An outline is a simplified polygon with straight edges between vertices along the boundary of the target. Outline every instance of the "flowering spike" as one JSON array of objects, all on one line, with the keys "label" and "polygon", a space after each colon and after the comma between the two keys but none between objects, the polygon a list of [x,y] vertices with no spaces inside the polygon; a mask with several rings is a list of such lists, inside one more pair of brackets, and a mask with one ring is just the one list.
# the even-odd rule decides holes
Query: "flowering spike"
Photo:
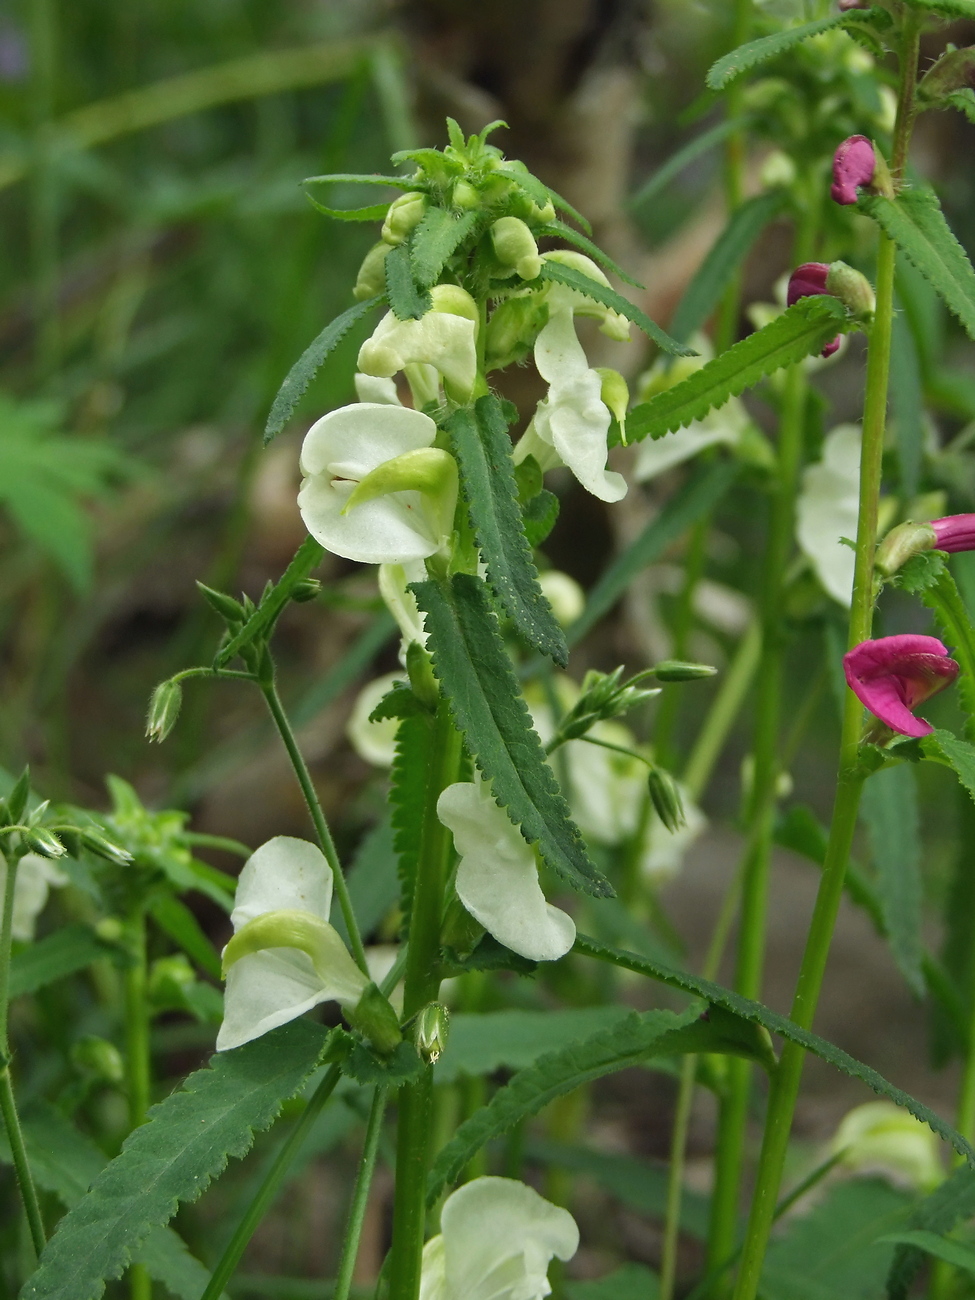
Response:
[{"label": "flowering spike", "polygon": [[912,710],[952,683],[958,675],[959,665],[950,657],[947,648],[935,637],[912,634],[902,634],[862,642],[844,656],[844,670],[849,687],[871,713],[897,733],[918,738],[928,735],[933,729],[929,723],[913,716]]},{"label": "flowering spike", "polygon": [[851,205],[857,203],[857,187],[871,185],[877,168],[876,153],[872,142],[863,135],[853,135],[839,145],[834,155],[833,166],[833,182],[830,193],[832,198],[841,205]]}]

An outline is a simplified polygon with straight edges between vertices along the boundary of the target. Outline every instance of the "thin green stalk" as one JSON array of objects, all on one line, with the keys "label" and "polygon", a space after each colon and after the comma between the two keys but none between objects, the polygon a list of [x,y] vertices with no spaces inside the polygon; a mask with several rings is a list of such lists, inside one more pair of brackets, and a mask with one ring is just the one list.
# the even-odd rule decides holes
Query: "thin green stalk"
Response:
[{"label": "thin green stalk", "polygon": [[386,1105],[386,1088],[379,1085],[375,1090],[367,1124],[364,1146],[353,1192],[337,1278],[332,1300],[347,1300],[350,1293],[368,1199],[376,1162]]},{"label": "thin green stalk", "polygon": [[35,367],[38,380],[45,380],[59,368],[61,347],[58,302],[58,186],[53,154],[48,137],[48,127],[53,116],[56,74],[57,15],[54,0],[34,0],[30,6],[31,102],[34,132],[30,200],[31,222],[31,251],[34,287]]},{"label": "thin green stalk", "polygon": [[[145,1122],[150,1100],[151,1063],[150,1058],[145,914],[139,909],[130,918],[126,927],[126,942],[130,961],[124,973],[125,1063],[130,1129],[135,1129]],[[151,1278],[143,1265],[134,1262],[128,1270],[130,1300],[150,1300],[152,1289]]]},{"label": "thin green stalk", "polygon": [[[693,603],[695,591],[702,577],[705,565],[707,539],[712,525],[710,510],[692,529],[684,565],[684,579],[674,612],[672,657],[679,660],[688,658],[688,645],[694,617]],[[667,768],[674,766],[673,738],[684,693],[680,687],[672,687],[664,692],[653,727],[653,745],[660,762]]]},{"label": "thin green stalk", "polygon": [[[724,181],[727,211],[729,216],[740,206],[744,195],[744,176],[746,152],[746,140],[744,128],[738,125],[730,134],[725,144]],[[740,267],[735,273],[722,299],[715,328],[715,350],[719,354],[732,345],[737,333],[741,301],[742,271]],[[735,49],[747,41],[750,33],[752,13],[752,0],[735,0],[730,49]],[[726,118],[739,122],[743,116],[743,104],[747,83],[744,78],[737,78],[728,89],[725,105]]]},{"label": "thin green stalk", "polygon": [[363,943],[335,845],[310,774],[279,696],[275,682],[272,678],[260,682],[261,689],[270,712],[290,759],[304,797],[322,851],[332,871],[334,887],[349,937],[353,955],[362,972],[368,972]]},{"label": "thin green stalk", "polygon": [[761,624],[756,620],[746,630],[740,641],[691,752],[683,772],[682,781],[690,796],[695,802],[699,802],[710,781],[711,776],[753,680],[759,661],[761,646]]},{"label": "thin green stalk", "polygon": [[12,939],[12,925],[18,860],[10,860],[0,853],[0,862],[5,862],[5,881],[2,916],[0,923],[0,1110],[10,1146],[18,1185],[35,1253],[38,1257],[45,1246],[45,1233],[38,1199],[31,1173],[16,1105],[10,1070],[11,1055],[8,1036],[9,981]]},{"label": "thin green stalk", "polygon": [[232,1276],[254,1232],[276,1196],[289,1169],[315,1121],[333,1092],[341,1077],[340,1067],[333,1065],[323,1076],[300,1118],[282,1147],[214,1269],[200,1300],[218,1300]]},{"label": "thin green stalk", "polygon": [[[428,794],[425,804],[411,911],[409,948],[404,985],[404,1017],[408,1019],[437,997],[440,983],[439,952],[444,893],[453,839],[436,815],[436,804],[442,790],[456,779],[461,754],[462,738],[453,723],[446,702],[441,702],[434,725],[429,768]],[[416,1083],[404,1085],[399,1092],[395,1194],[394,1198],[389,1300],[416,1300],[419,1290],[425,1222],[425,1196],[432,1123],[432,1066],[427,1067]]]},{"label": "thin green stalk", "polygon": [[682,1062],[678,1095],[672,1135],[668,1181],[665,1229],[662,1251],[659,1290],[660,1300],[672,1300],[675,1285],[687,1140],[693,1100],[697,1060],[697,1055],[687,1055]]}]

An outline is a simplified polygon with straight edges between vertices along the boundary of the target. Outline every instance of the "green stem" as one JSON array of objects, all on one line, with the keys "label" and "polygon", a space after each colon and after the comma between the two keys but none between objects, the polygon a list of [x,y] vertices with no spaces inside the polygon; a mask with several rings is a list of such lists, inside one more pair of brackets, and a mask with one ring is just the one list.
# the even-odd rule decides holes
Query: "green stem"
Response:
[{"label": "green stem", "polygon": [[366,1129],[363,1152],[354,1186],[336,1284],[332,1300],[347,1300],[351,1289],[361,1234],[376,1162],[386,1105],[386,1089],[380,1085],[375,1090]]},{"label": "green stem", "polygon": [[[145,915],[140,909],[130,918],[126,927],[126,939],[130,962],[125,971],[124,983],[125,1035],[126,1048],[125,1061],[130,1129],[135,1129],[145,1122],[150,1099],[150,1058]],[[130,1266],[128,1274],[130,1300],[150,1300],[153,1282],[143,1265],[136,1263]]]},{"label": "green stem", "polygon": [[[729,217],[741,205],[744,195],[744,179],[746,148],[745,130],[740,127],[732,131],[725,144],[724,183],[727,212]],[[722,298],[715,329],[715,351],[719,355],[734,343],[737,333],[741,300],[742,270],[739,266]],[[735,49],[747,42],[750,33],[752,12],[752,0],[735,0],[730,49]],[[743,117],[743,101],[747,86],[745,78],[737,78],[727,90],[725,116],[734,121]]]},{"label": "green stem", "polygon": [[5,880],[2,917],[0,924],[0,1108],[10,1147],[19,1190],[26,1216],[35,1253],[38,1257],[45,1246],[45,1233],[38,1198],[31,1173],[15,1100],[10,1069],[11,1055],[8,1036],[9,980],[12,938],[12,925],[18,860],[11,861],[0,854],[0,862],[5,863]]},{"label": "green stem", "polygon": [[260,680],[261,689],[274,722],[290,759],[304,797],[322,851],[332,871],[334,887],[349,937],[353,955],[361,970],[368,973],[364,947],[345,879],[332,836],[322,809],[314,784],[279,696],[275,680]]},{"label": "green stem", "polygon": [[293,1161],[313,1125],[341,1078],[341,1073],[338,1065],[332,1065],[323,1076],[300,1118],[282,1147],[214,1269],[200,1300],[218,1300],[232,1276],[253,1234],[276,1196]]},{"label": "green stem", "polygon": [[761,646],[761,624],[756,620],[746,630],[737,647],[733,658],[702,726],[683,772],[682,781],[690,796],[695,802],[699,802],[709,783],[711,775],[753,680],[759,661]]},{"label": "green stem", "polygon": [[[703,574],[706,558],[706,545],[711,526],[711,511],[692,528],[684,568],[684,578],[673,619],[673,636],[672,657],[679,660],[687,658],[689,640],[694,618],[693,602],[695,591]],[[653,727],[654,750],[663,766],[671,769],[676,761],[673,749],[673,738],[683,695],[682,689],[672,687],[664,693]]]},{"label": "green stem", "polygon": [[31,249],[34,285],[35,365],[38,379],[45,380],[59,369],[61,348],[58,300],[58,184],[48,127],[53,116],[56,81],[57,20],[54,0],[35,0],[30,6],[31,95],[34,132],[31,189]]},{"label": "green stem", "polygon": [[[437,817],[436,806],[441,791],[456,779],[461,754],[462,736],[454,727],[446,702],[441,702],[433,727],[426,796],[411,911],[409,948],[404,985],[404,1018],[408,1019],[439,995],[440,937],[445,887],[453,838]],[[425,1199],[432,1119],[432,1067],[427,1067],[417,1082],[404,1085],[399,1091],[396,1172],[391,1255],[389,1300],[416,1300],[419,1291],[425,1223]]]},{"label": "green stem", "polygon": [[675,1285],[687,1140],[693,1100],[697,1055],[686,1055],[682,1063],[679,1089],[672,1136],[668,1178],[665,1229],[662,1251],[659,1290],[660,1300],[672,1300]]}]

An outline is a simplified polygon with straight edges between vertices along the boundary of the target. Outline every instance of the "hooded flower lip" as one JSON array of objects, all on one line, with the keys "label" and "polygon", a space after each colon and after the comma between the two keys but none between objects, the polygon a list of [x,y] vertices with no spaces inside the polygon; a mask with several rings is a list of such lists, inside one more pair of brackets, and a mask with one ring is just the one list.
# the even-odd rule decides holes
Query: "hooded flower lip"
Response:
[{"label": "hooded flower lip", "polygon": [[844,670],[849,687],[871,713],[897,733],[917,738],[930,734],[933,729],[929,723],[913,716],[912,710],[952,683],[958,674],[959,666],[950,656],[946,646],[935,637],[915,634],[901,634],[862,642],[844,656]]},{"label": "hooded flower lip", "polygon": [[576,932],[574,922],[566,913],[547,903],[540,887],[534,851],[491,795],[489,783],[479,781],[450,784],[441,794],[437,806],[438,819],[452,832],[460,860],[455,881],[457,893],[465,909],[502,944],[532,961],[558,960],[572,948]]},{"label": "hooded flower lip", "polygon": [[549,1202],[524,1183],[508,1178],[488,1176],[474,1179],[454,1191],[445,1201],[441,1215],[441,1233],[427,1242],[423,1252],[420,1300],[542,1300],[552,1292],[546,1273],[553,1257],[568,1261],[578,1250],[580,1232],[570,1212]]},{"label": "hooded flower lip", "polygon": [[[358,371],[369,376],[389,378],[413,364],[432,366],[442,376],[448,395],[463,403],[469,399],[477,374],[476,325],[476,306],[465,292],[453,285],[437,285],[431,291],[434,308],[418,319],[399,320],[390,310],[380,321],[370,338],[363,343],[358,354]],[[463,312],[453,311],[452,307],[463,307]]]},{"label": "hooded flower lip", "polygon": [[966,513],[939,518],[930,522],[930,526],[934,531],[936,538],[936,548],[951,553],[966,551],[975,549],[975,513]]},{"label": "hooded flower lip", "polygon": [[330,411],[310,428],[303,441],[300,464],[304,478],[298,497],[299,510],[308,532],[333,554],[364,563],[402,563],[432,556],[441,545],[445,520],[436,515],[453,515],[453,504],[445,501],[443,511],[432,509],[428,498],[416,490],[395,491],[361,502],[345,512],[346,503],[361,481],[382,465],[419,449],[432,447],[437,431],[434,421],[419,411],[387,403],[359,402]]},{"label": "hooded flower lip", "polygon": [[842,205],[856,204],[858,187],[868,185],[873,181],[876,165],[876,157],[873,143],[863,135],[853,135],[841,143],[835,151],[833,163],[833,182],[830,193],[833,200]]},{"label": "hooded flower lip", "polygon": [[[824,263],[809,262],[801,265],[793,271],[788,283],[786,302],[787,307],[791,307],[803,297],[829,294],[826,281],[831,267]],[[824,346],[820,355],[826,358],[834,354],[842,343],[839,335]]]},{"label": "hooded flower lip", "polygon": [[336,931],[328,924],[333,882],[331,870],[319,849],[308,841],[282,836],[268,841],[251,855],[240,874],[231,922],[236,936],[250,923],[275,912],[294,919],[296,912],[320,932],[330,950],[327,977],[320,972],[307,952],[295,947],[269,947],[240,956],[227,970],[223,1021],[217,1037],[216,1051],[238,1047],[297,1017],[323,1001],[336,1000],[345,1005],[355,1005],[369,981],[352,960]]}]

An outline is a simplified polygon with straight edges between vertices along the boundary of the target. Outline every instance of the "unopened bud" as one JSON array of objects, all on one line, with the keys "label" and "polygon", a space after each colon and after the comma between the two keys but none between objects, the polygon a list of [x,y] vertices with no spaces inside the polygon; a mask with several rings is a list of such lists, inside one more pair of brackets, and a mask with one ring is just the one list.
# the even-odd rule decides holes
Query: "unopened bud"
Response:
[{"label": "unopened bud", "polygon": [[833,200],[842,205],[851,205],[857,203],[859,187],[868,187],[872,192],[894,197],[888,166],[869,139],[861,135],[854,135],[842,142],[835,151],[833,163],[833,182],[830,193]]},{"label": "unopened bud", "polygon": [[73,1064],[80,1069],[112,1083],[120,1083],[124,1077],[124,1065],[121,1055],[115,1045],[103,1038],[93,1035],[86,1035],[75,1041],[70,1050],[70,1057]]},{"label": "unopened bud", "polygon": [[650,770],[648,781],[649,794],[655,810],[666,829],[673,833],[686,824],[686,818],[680,792],[672,776],[662,769],[655,767]]},{"label": "unopened bud", "polygon": [[760,178],[762,185],[767,188],[787,187],[793,184],[796,178],[797,170],[794,162],[790,156],[781,150],[773,150],[766,157],[761,167]]},{"label": "unopened bud", "polygon": [[838,298],[857,319],[870,321],[873,317],[876,303],[873,287],[863,274],[841,261],[831,263],[826,279],[826,291]]},{"label": "unopened bud", "polygon": [[681,682],[698,680],[714,676],[718,670],[713,666],[701,663],[696,663],[674,660],[664,660],[653,666],[652,673],[660,682]]},{"label": "unopened bud", "polygon": [[381,240],[369,250],[360,266],[353,291],[354,298],[358,301],[363,301],[385,292],[386,285],[385,276],[385,259],[392,246],[388,243]]},{"label": "unopened bud", "polygon": [[414,1029],[414,1041],[421,1058],[429,1064],[435,1064],[444,1051],[447,1043],[449,1027],[449,1013],[446,1007],[439,1003],[432,1003],[422,1009],[416,1017]]},{"label": "unopened bud", "polygon": [[212,609],[231,624],[239,624],[245,622],[247,615],[246,607],[229,595],[211,588],[198,580],[196,585]]},{"label": "unopened bud", "polygon": [[129,866],[133,861],[133,855],[99,831],[84,827],[79,834],[84,846],[93,853],[117,866]]},{"label": "unopened bud", "polygon": [[151,696],[146,725],[146,736],[151,741],[163,741],[171,731],[178,718],[182,701],[182,688],[178,681],[170,678],[157,685]]},{"label": "unopened bud", "polygon": [[541,271],[541,260],[536,242],[528,226],[517,217],[505,216],[494,222],[490,230],[491,239],[495,254],[504,267],[509,267],[525,280],[535,280]]},{"label": "unopened bud", "polygon": [[526,357],[545,322],[547,311],[536,293],[525,293],[505,300],[494,310],[488,321],[485,334],[486,344],[486,366],[487,370],[502,369]]},{"label": "unopened bud", "polygon": [[463,211],[470,211],[480,207],[481,197],[477,189],[465,180],[460,180],[454,185],[451,196],[451,203],[454,208]]},{"label": "unopened bud", "polygon": [[29,768],[25,768],[21,775],[2,803],[2,807],[4,815],[3,822],[13,825],[21,822],[27,809],[30,791],[30,777]]},{"label": "unopened bud", "polygon": [[307,578],[298,582],[291,592],[290,597],[294,603],[306,603],[316,599],[322,592],[322,582],[317,579]]},{"label": "unopened bud", "polygon": [[414,190],[400,195],[389,207],[381,231],[381,239],[390,246],[397,246],[404,243],[412,231],[422,219],[426,211],[428,204],[427,196]]},{"label": "unopened bud", "polygon": [[918,554],[932,549],[937,546],[937,534],[930,523],[916,523],[912,521],[907,521],[898,525],[887,534],[878,548],[875,563],[879,571],[886,576],[890,576],[897,572],[907,560]]},{"label": "unopened bud", "polygon": [[613,415],[620,427],[622,442],[626,445],[625,427],[627,410],[629,405],[629,390],[626,380],[618,371],[607,367],[596,367],[596,372],[601,378],[601,400]]},{"label": "unopened bud", "polygon": [[473,321],[478,325],[480,318],[478,307],[471,295],[458,285],[444,284],[435,286],[431,289],[432,311],[456,315]]},{"label": "unopened bud", "polygon": [[60,858],[66,854],[66,848],[54,833],[42,827],[34,827],[22,833],[24,840],[30,850],[45,858],[54,859]]},{"label": "unopened bud", "polygon": [[97,937],[106,943],[115,944],[120,942],[124,933],[124,927],[122,921],[116,917],[105,917],[98,921],[94,926]]},{"label": "unopened bud", "polygon": [[346,1017],[353,1026],[362,1033],[382,1055],[391,1054],[402,1040],[402,1034],[396,1014],[388,1000],[381,992],[375,983],[369,982],[355,1007],[346,1009]]}]

